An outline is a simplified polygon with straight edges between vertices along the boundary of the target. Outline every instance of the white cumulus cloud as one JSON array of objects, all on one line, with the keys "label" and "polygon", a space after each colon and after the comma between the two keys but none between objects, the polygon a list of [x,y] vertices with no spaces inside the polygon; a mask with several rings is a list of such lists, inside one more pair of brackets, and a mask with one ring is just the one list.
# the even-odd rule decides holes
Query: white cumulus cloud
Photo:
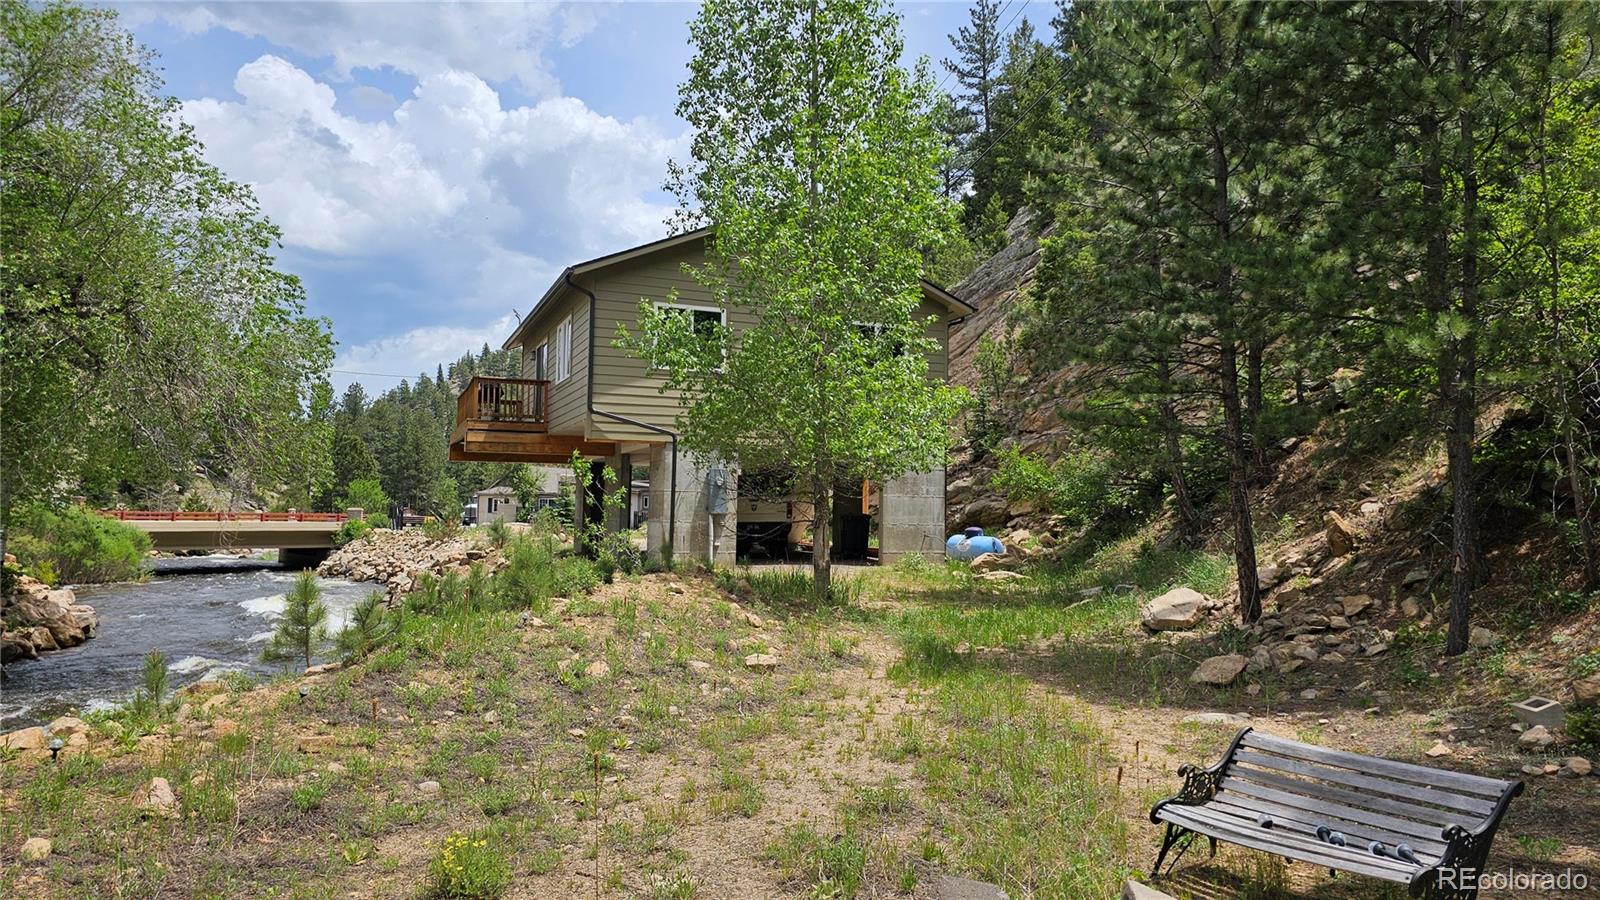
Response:
[{"label": "white cumulus cloud", "polygon": [[219,28],[262,39],[311,57],[332,59],[335,78],[348,79],[356,69],[392,69],[422,78],[452,69],[472,71],[493,82],[515,80],[533,96],[557,95],[560,87],[541,51],[552,44],[571,45],[591,32],[604,10],[586,4],[455,2],[403,3],[375,2],[223,2],[219,3],[159,3],[123,7],[123,17],[134,23],[158,18],[192,34]]}]

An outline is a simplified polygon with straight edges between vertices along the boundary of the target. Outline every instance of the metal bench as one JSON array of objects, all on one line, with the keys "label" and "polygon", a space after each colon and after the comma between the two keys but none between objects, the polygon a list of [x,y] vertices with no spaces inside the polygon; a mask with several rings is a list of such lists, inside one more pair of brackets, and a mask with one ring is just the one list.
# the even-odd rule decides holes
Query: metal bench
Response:
[{"label": "metal bench", "polygon": [[1167,826],[1152,874],[1158,877],[1168,852],[1181,843],[1174,865],[1199,835],[1208,838],[1213,856],[1219,840],[1325,867],[1407,885],[1412,896],[1434,898],[1473,898],[1495,832],[1511,800],[1524,789],[1522,784],[1323,748],[1244,729],[1236,736],[1221,761],[1207,769],[1185,764],[1177,773],[1186,780],[1176,796],[1157,802],[1150,812],[1151,822]]}]

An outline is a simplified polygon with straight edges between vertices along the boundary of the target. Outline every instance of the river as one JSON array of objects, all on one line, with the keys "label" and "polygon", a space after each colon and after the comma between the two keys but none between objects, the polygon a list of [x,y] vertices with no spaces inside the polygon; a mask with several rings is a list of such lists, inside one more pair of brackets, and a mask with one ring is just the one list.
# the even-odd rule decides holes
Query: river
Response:
[{"label": "river", "polygon": [[[261,662],[260,653],[272,632],[296,573],[273,564],[220,555],[156,560],[148,582],[74,587],[79,601],[94,606],[100,622],[95,637],[78,646],[5,665],[5,680],[0,685],[0,731],[41,724],[70,711],[89,712],[127,701],[142,682],[143,660],[152,648],[166,653],[173,688],[233,670],[267,675],[284,669],[283,665]],[[375,586],[337,579],[320,579],[330,632],[341,629],[351,608]]]}]

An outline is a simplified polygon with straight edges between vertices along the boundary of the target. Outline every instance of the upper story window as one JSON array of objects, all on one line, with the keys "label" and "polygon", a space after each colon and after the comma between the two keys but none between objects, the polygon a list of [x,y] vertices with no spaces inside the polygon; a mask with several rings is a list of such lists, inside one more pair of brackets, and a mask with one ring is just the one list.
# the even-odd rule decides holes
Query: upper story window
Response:
[{"label": "upper story window", "polygon": [[681,316],[687,327],[697,336],[706,341],[717,340],[719,328],[726,325],[726,315],[724,310],[716,307],[669,303],[658,300],[656,307],[666,312]]},{"label": "upper story window", "polygon": [[552,380],[557,383],[563,381],[571,375],[573,321],[571,315],[558,324],[552,337],[553,363]]},{"label": "upper story window", "polygon": [[684,315],[695,333],[705,338],[715,337],[717,327],[725,324],[725,312],[718,308],[660,302],[656,304],[659,308]]},{"label": "upper story window", "polygon": [[[881,340],[887,329],[883,323],[858,322],[853,324],[858,333],[870,344]],[[905,354],[906,350],[904,343],[896,339],[890,349],[893,356],[901,356]]]}]

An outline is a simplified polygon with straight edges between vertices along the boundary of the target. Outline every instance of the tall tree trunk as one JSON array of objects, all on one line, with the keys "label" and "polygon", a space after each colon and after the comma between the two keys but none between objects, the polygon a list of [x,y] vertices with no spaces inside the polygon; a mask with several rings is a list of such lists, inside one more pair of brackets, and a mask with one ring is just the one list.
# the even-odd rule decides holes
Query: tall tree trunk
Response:
[{"label": "tall tree trunk", "polygon": [[1186,540],[1198,535],[1199,518],[1194,507],[1187,483],[1181,441],[1181,426],[1173,404],[1170,399],[1172,387],[1171,364],[1165,356],[1158,361],[1158,376],[1161,392],[1158,410],[1167,470],[1180,520],[1180,532]]},{"label": "tall tree trunk", "polygon": [[1230,168],[1225,145],[1217,138],[1211,148],[1213,170],[1214,216],[1223,260],[1218,267],[1216,286],[1217,321],[1220,352],[1220,389],[1224,409],[1225,443],[1229,458],[1229,500],[1233,531],[1236,572],[1241,618],[1244,623],[1254,623],[1261,615],[1261,603],[1249,497],[1251,469],[1238,372],[1238,337],[1233,308],[1234,272],[1225,255],[1231,244],[1231,210],[1227,196]]},{"label": "tall tree trunk", "polygon": [[829,597],[831,585],[831,488],[823,477],[814,473],[810,481],[813,505],[813,537],[812,546],[813,598],[820,607]]},{"label": "tall tree trunk", "polygon": [[[1445,652],[1451,656],[1465,652],[1469,645],[1472,594],[1477,582],[1477,538],[1473,452],[1475,440],[1476,395],[1475,390],[1478,313],[1478,242],[1481,230],[1477,212],[1478,174],[1476,168],[1475,125],[1468,97],[1460,101],[1458,159],[1462,196],[1461,283],[1459,313],[1464,322],[1463,335],[1447,351],[1449,370],[1440,374],[1449,379],[1449,426],[1447,434],[1447,457],[1452,495],[1452,555],[1450,597],[1450,618]],[[1460,32],[1464,13],[1462,0],[1453,0],[1452,27],[1457,43],[1455,54],[1456,72],[1464,91],[1470,87],[1472,59]]]},{"label": "tall tree trunk", "polygon": [[1246,360],[1247,378],[1245,402],[1253,472],[1251,481],[1258,484],[1266,482],[1267,469],[1265,439],[1262,424],[1263,410],[1265,337],[1256,334],[1249,339]]},{"label": "tall tree trunk", "polygon": [[1256,554],[1253,537],[1253,524],[1249,504],[1250,474],[1250,460],[1246,443],[1238,374],[1238,354],[1236,346],[1231,340],[1224,338],[1221,351],[1221,388],[1226,433],[1225,440],[1229,457],[1229,497],[1234,543],[1234,552],[1241,617],[1246,624],[1256,621],[1261,613]]}]

